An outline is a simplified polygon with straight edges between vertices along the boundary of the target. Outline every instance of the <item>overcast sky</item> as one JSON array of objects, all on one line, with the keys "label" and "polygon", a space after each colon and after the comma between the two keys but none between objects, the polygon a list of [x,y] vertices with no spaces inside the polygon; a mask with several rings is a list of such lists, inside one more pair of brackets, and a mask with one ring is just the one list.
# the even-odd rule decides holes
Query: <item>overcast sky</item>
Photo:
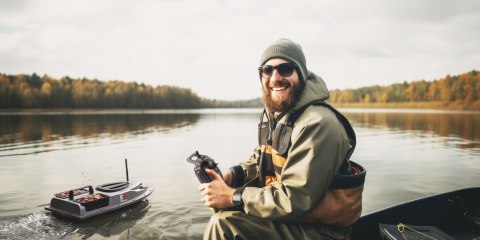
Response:
[{"label": "overcast sky", "polygon": [[302,44],[306,56],[308,69],[322,76],[330,89],[354,88],[376,84],[385,85],[402,81],[430,80],[480,69],[480,0],[464,0],[460,1],[442,0],[391,1],[387,0],[343,1],[218,0],[80,0],[76,1],[0,0],[0,72],[8,74],[47,74],[56,78],[64,76],[105,80],[135,81],[153,85],[171,85],[190,88],[201,97],[230,100],[256,98],[261,94],[257,71],[261,52],[271,43],[282,36]]}]

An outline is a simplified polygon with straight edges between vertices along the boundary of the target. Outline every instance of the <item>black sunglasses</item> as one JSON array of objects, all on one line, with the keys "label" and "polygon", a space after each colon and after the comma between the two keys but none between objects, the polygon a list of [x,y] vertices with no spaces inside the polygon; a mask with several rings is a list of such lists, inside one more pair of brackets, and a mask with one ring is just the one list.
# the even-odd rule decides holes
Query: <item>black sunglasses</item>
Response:
[{"label": "black sunglasses", "polygon": [[267,79],[271,77],[273,73],[273,72],[276,68],[278,72],[281,76],[286,77],[288,77],[292,75],[294,71],[297,66],[295,63],[282,63],[276,66],[267,65],[263,65],[259,67],[258,68],[260,76]]}]

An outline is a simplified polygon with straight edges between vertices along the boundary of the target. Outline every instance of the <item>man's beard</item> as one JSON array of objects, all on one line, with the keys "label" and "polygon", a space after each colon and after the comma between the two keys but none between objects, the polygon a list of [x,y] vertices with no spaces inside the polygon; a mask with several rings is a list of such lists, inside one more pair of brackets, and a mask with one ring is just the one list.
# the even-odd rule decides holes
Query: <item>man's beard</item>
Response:
[{"label": "man's beard", "polygon": [[295,85],[291,86],[291,90],[288,95],[284,96],[282,99],[278,99],[276,100],[272,99],[271,92],[270,88],[267,86],[262,86],[263,96],[263,100],[266,106],[270,111],[277,112],[283,112],[289,110],[289,109],[294,107],[294,106],[298,100],[299,99],[304,87],[304,85],[301,81],[298,85]]}]

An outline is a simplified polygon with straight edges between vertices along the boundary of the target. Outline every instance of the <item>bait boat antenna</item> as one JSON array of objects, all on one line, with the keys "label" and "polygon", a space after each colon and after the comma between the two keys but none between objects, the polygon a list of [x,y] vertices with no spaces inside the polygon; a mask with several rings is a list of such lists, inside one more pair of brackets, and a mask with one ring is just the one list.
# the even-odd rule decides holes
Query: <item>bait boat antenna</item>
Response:
[{"label": "bait boat antenna", "polygon": [[126,177],[128,183],[129,181],[128,166],[128,165],[126,157],[125,159],[125,163],[126,173]]}]

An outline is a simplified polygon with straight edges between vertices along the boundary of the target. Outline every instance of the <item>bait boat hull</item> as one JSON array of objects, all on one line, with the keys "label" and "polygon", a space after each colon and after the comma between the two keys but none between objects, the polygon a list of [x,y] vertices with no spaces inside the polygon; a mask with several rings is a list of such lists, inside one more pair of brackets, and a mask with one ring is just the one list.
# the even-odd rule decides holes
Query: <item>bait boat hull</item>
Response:
[{"label": "bait boat hull", "polygon": [[51,211],[54,215],[65,218],[81,221],[105,213],[121,209],[139,202],[143,200],[153,192],[153,188],[148,186],[143,186],[141,182],[134,182],[132,183],[128,182],[121,182],[109,183],[97,186],[95,189],[91,186],[87,186],[55,194],[50,203],[50,205],[44,209]]}]

